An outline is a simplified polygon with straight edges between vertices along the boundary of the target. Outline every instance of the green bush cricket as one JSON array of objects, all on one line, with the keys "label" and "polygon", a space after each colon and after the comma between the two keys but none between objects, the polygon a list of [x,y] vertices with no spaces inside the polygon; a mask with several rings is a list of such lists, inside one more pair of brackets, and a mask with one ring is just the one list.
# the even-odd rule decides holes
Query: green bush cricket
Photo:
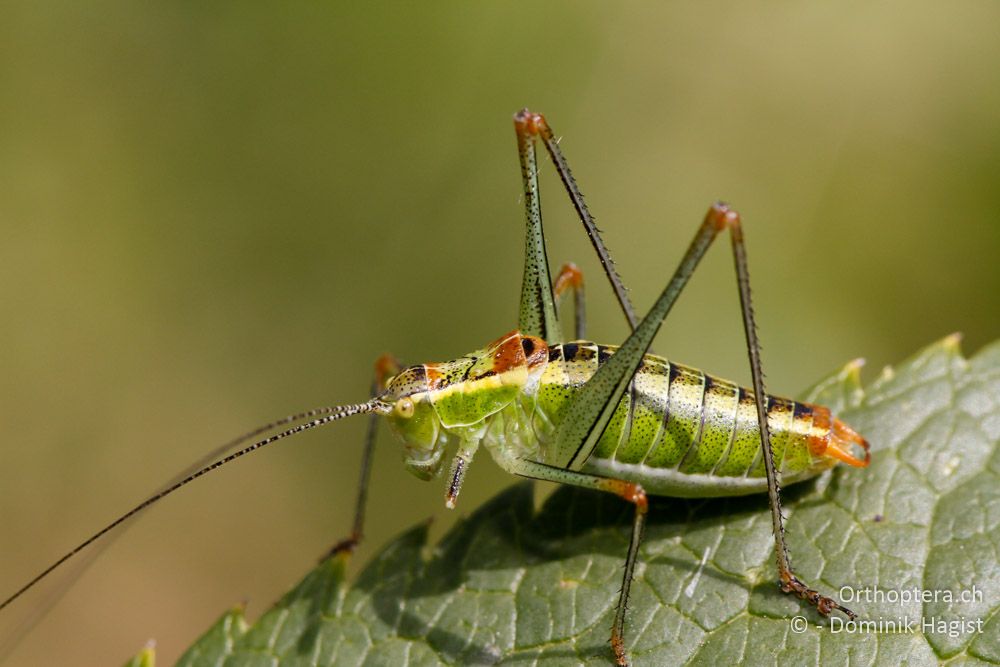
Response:
[{"label": "green bush cricket", "polygon": [[[77,546],[0,603],[0,611],[93,542],[184,485],[248,453],[286,437],[356,414],[370,414],[352,534],[334,547],[332,553],[351,552],[361,540],[376,425],[383,416],[402,443],[405,467],[422,480],[440,476],[447,452],[454,452],[447,478],[446,505],[454,508],[467,470],[480,446],[484,446],[501,468],[515,475],[614,493],[635,506],[623,578],[609,641],[616,664],[628,665],[625,613],[648,510],[647,496],[703,497],[769,493],[780,589],[810,602],[825,616],[837,609],[853,619],[854,613],[800,581],[792,571],[784,535],[778,484],[808,479],[841,462],[860,467],[869,465],[869,443],[825,408],[765,394],[740,216],[723,203],[712,205],[671,279],[646,316],[639,320],[546,118],[525,109],[514,116],[523,179],[526,214],[526,248],[518,327],[477,351],[451,361],[404,367],[387,355],[377,362],[371,399],[364,403],[314,409],[260,427],[213,452],[212,458],[284,425],[297,424],[215,460],[199,464]],[[753,386],[747,389],[648,352],[654,336],[713,240],[727,230],[731,239]],[[597,253],[632,332],[619,347],[586,342],[582,273],[569,264],[551,281],[540,208],[536,144],[543,142]],[[555,300],[568,290],[574,291],[576,340],[563,342]]]}]

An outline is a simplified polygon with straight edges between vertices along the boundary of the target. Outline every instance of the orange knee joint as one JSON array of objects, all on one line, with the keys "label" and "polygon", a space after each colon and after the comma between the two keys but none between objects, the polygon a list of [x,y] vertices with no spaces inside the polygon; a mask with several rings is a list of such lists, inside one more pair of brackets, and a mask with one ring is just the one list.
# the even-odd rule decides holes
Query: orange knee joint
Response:
[{"label": "orange knee joint", "polygon": [[379,388],[385,388],[388,379],[399,373],[402,368],[402,364],[395,357],[388,353],[379,356],[374,365],[376,382]]},{"label": "orange knee joint", "polygon": [[562,266],[554,284],[554,295],[558,297],[569,288],[578,289],[583,286],[583,274],[574,263],[568,262]]},{"label": "orange knee joint", "polygon": [[516,113],[514,117],[514,122],[517,129],[518,133],[526,135],[534,135],[538,136],[549,132],[546,120],[542,114],[530,112],[526,107]]},{"label": "orange knee joint", "polygon": [[648,511],[648,499],[646,493],[640,484],[611,479],[604,479],[599,487],[603,490],[611,492],[636,505],[637,511],[644,514]]},{"label": "orange knee joint", "polygon": [[713,225],[720,232],[726,229],[738,230],[740,227],[740,218],[739,213],[723,202],[717,202],[711,206],[706,217],[706,222]]}]

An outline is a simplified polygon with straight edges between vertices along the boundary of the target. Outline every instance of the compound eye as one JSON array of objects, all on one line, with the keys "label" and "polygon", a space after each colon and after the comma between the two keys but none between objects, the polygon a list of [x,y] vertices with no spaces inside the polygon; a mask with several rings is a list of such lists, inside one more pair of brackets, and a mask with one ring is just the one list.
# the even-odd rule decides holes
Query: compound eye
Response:
[{"label": "compound eye", "polygon": [[399,416],[407,419],[413,417],[415,410],[414,405],[411,399],[404,397],[396,402],[395,407],[395,413]]}]

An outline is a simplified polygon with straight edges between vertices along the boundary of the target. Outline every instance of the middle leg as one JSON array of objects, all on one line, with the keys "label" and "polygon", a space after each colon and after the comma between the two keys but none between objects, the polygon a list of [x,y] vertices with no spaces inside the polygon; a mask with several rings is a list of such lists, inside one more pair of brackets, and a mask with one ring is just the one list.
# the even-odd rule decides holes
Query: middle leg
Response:
[{"label": "middle leg", "polygon": [[510,457],[499,461],[500,465],[510,473],[529,478],[592,489],[615,494],[633,504],[635,509],[623,576],[617,604],[610,641],[617,665],[624,667],[629,664],[624,637],[626,613],[639,549],[645,528],[648,511],[648,501],[646,493],[640,484],[556,467],[525,459]]},{"label": "middle leg", "polygon": [[574,339],[581,340],[585,338],[585,303],[583,274],[573,262],[567,262],[562,267],[555,281],[553,290],[556,298],[560,298],[565,291],[572,288],[574,301]]},{"label": "middle leg", "polygon": [[[335,544],[324,556],[321,561],[342,553],[349,554],[353,552],[362,539],[369,484],[378,424],[382,416],[374,413],[369,417],[365,436],[353,524],[349,535]],[[400,362],[391,355],[385,353],[375,362],[375,372],[371,387],[371,396],[377,396],[385,389],[388,379],[402,369]]]}]

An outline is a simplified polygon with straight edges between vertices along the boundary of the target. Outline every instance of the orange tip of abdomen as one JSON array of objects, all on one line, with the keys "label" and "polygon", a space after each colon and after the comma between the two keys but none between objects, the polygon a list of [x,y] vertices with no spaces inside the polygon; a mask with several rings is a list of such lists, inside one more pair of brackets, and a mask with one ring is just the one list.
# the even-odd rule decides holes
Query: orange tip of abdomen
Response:
[{"label": "orange tip of abdomen", "polygon": [[[834,418],[830,436],[825,454],[855,467],[867,467],[870,462],[870,445],[863,437],[839,419]],[[861,448],[864,452],[863,460],[854,455],[854,445]]]}]

